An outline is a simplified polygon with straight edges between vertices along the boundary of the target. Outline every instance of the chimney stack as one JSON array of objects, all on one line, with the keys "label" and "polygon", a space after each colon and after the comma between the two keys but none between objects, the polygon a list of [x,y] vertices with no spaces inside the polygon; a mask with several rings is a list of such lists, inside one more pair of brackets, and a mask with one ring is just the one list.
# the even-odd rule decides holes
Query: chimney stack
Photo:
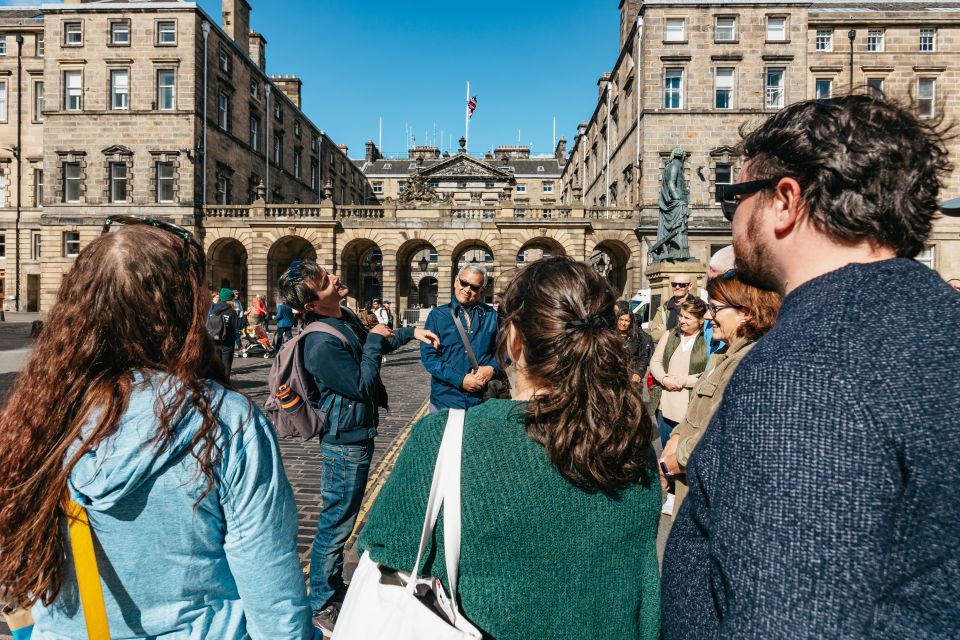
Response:
[{"label": "chimney stack", "polygon": [[371,140],[366,142],[365,149],[365,160],[369,163],[374,162],[382,157],[381,153],[376,144]]},{"label": "chimney stack", "polygon": [[248,48],[251,59],[257,64],[261,71],[266,71],[266,48],[267,40],[262,34],[251,31],[249,35]]},{"label": "chimney stack", "polygon": [[606,72],[600,75],[598,82],[598,97],[603,98],[608,85],[611,81],[612,75],[610,72]]},{"label": "chimney stack", "polygon": [[288,76],[283,75],[279,76],[271,76],[272,83],[290,99],[299,110],[301,107],[301,97],[302,81],[296,76]]},{"label": "chimney stack", "polygon": [[565,137],[561,137],[559,140],[555,150],[555,156],[557,160],[562,162],[566,160],[566,149],[567,141]]},{"label": "chimney stack", "polygon": [[250,17],[251,7],[246,0],[222,0],[222,30],[243,50],[249,49]]}]

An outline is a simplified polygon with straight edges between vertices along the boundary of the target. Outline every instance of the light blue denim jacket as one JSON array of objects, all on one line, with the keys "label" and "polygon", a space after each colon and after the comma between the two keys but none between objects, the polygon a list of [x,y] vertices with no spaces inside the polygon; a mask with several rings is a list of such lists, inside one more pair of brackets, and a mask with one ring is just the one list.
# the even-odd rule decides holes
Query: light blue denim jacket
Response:
[{"label": "light blue denim jacket", "polygon": [[[210,397],[220,421],[219,445],[223,448],[213,491],[193,508],[207,484],[189,445],[201,424],[201,415],[190,407],[177,427],[173,443],[160,454],[150,442],[159,423],[154,410],[157,397],[172,398],[173,390],[159,375],[136,374],[130,404],[114,434],[81,459],[70,476],[72,498],[86,508],[95,534],[96,553],[111,634],[114,639],[200,640],[283,639],[312,640],[321,636],[312,626],[301,566],[296,551],[297,515],[292,492],[282,465],[275,434],[267,419],[244,397],[211,382]],[[35,625],[33,640],[75,640],[87,636],[77,594],[73,560],[68,546],[67,568],[63,590],[50,608],[38,603],[33,610]],[[92,417],[82,432],[87,435],[96,422]]]}]

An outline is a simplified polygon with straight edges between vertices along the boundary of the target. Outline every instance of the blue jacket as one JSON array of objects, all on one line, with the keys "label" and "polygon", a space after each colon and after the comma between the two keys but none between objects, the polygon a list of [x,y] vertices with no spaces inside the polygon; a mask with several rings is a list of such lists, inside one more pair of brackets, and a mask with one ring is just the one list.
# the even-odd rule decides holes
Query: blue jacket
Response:
[{"label": "blue jacket", "polygon": [[283,304],[278,304],[275,315],[276,323],[276,327],[279,329],[288,329],[293,327],[293,315],[291,307]]},{"label": "blue jacket", "polygon": [[[465,330],[467,326],[463,315],[468,312],[455,298],[451,303],[431,310],[424,327],[438,335],[441,347],[437,349],[423,343],[420,348],[421,359],[425,368],[431,375],[431,404],[438,408],[468,408],[479,404],[483,401],[482,393],[467,392],[460,387],[463,379],[472,367],[451,314],[451,308],[457,313]],[[496,360],[496,349],[498,325],[496,311],[490,306],[479,302],[469,309],[471,327],[468,336],[478,362],[482,366],[491,366],[499,373],[499,366]]]},{"label": "blue jacket", "polygon": [[352,312],[345,311],[341,318],[312,316],[307,320],[325,322],[342,333],[348,340],[349,346],[345,347],[338,337],[317,331],[306,336],[303,350],[304,368],[312,375],[318,394],[310,399],[316,404],[324,404],[328,410],[330,426],[322,438],[325,443],[346,444],[364,441],[376,437],[379,420],[378,407],[387,407],[387,394],[380,377],[382,356],[393,351],[413,338],[414,327],[396,329],[391,340],[367,331]]},{"label": "blue jacket", "polygon": [[[193,508],[206,485],[190,447],[202,419],[193,408],[187,410],[169,447],[159,454],[150,443],[157,425],[154,408],[158,397],[172,398],[172,389],[156,374],[135,373],[133,394],[116,432],[80,460],[70,476],[69,486],[73,499],[86,508],[98,544],[96,551],[111,637],[167,640],[320,639],[312,626],[301,567],[296,548],[297,511],[271,425],[255,406],[239,394],[210,383],[210,399],[220,419],[219,443],[223,453],[215,475],[215,489]],[[73,640],[86,637],[84,618],[78,604],[72,560],[69,556],[63,591],[50,608],[38,603],[32,611],[35,621],[33,640]],[[87,435],[95,424],[95,415],[82,430]]]}]

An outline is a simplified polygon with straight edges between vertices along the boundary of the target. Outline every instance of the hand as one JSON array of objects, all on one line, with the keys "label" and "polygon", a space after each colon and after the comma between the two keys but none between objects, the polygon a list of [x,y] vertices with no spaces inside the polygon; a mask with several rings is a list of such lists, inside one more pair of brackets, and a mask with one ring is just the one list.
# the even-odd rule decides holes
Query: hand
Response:
[{"label": "hand", "polygon": [[439,348],[440,342],[438,336],[431,331],[417,327],[414,332],[414,338],[426,344],[430,345],[435,349]]},{"label": "hand", "polygon": [[677,460],[676,455],[679,437],[671,437],[668,441],[661,454],[660,459],[666,466],[671,475],[683,473],[684,469]]},{"label": "hand", "polygon": [[479,382],[473,372],[465,374],[460,387],[469,392],[475,392],[479,391],[483,388],[483,384]]},{"label": "hand", "polygon": [[631,382],[635,383],[639,383],[643,380],[642,379],[640,375],[636,373],[633,373],[631,377]]},{"label": "hand", "polygon": [[678,382],[672,376],[668,375],[663,378],[661,384],[665,390],[670,391],[679,391],[683,389],[683,385]]},{"label": "hand", "polygon": [[389,329],[386,325],[382,324],[378,324],[371,328],[369,332],[373,334],[379,335],[385,338],[392,338],[394,335],[393,331]]},{"label": "hand", "polygon": [[474,377],[482,384],[480,385],[484,385],[491,380],[494,374],[494,369],[490,366],[482,366],[474,373]]}]

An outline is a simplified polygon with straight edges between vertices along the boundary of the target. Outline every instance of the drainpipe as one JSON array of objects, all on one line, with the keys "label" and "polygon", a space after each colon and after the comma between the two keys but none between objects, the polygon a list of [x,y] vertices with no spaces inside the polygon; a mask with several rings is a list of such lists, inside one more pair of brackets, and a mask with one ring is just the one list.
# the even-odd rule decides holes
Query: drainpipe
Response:
[{"label": "drainpipe", "polygon": [[270,203],[270,198],[269,176],[270,152],[273,142],[271,134],[269,136],[271,119],[270,110],[270,100],[272,85],[266,79],[264,84],[265,100],[264,129],[264,150],[265,172],[265,190],[264,197],[265,203]]},{"label": "drainpipe", "polygon": [[204,20],[201,24],[201,28],[204,40],[203,52],[204,58],[204,75],[202,121],[202,139],[201,143],[202,147],[202,200],[201,204],[204,208],[207,203],[207,130],[208,108],[208,69],[209,65],[208,52],[208,41],[211,25],[208,21]]},{"label": "drainpipe", "polygon": [[20,312],[21,272],[20,249],[20,235],[22,200],[22,113],[23,109],[22,74],[22,52],[24,39],[22,34],[17,34],[16,39],[18,47],[17,74],[17,99],[18,103],[17,114],[17,140],[15,153],[17,164],[17,186],[15,232],[15,267],[16,277],[15,310]]}]

